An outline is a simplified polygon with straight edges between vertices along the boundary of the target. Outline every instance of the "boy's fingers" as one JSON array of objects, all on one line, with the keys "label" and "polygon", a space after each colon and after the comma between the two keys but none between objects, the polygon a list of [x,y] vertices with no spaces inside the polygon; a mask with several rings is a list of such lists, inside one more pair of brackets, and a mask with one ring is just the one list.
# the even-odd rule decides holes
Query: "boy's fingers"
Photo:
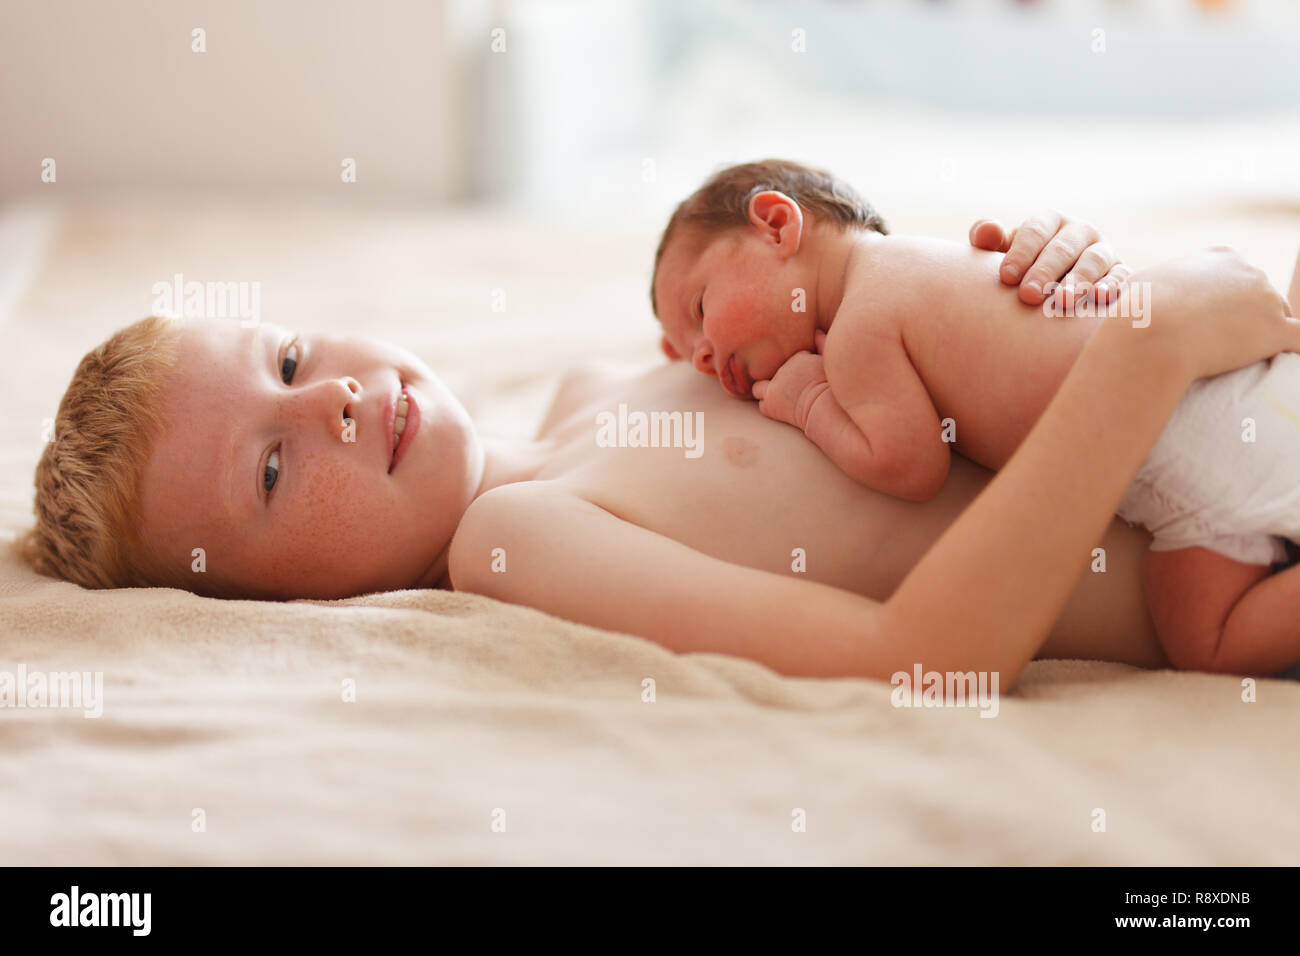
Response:
[{"label": "boy's fingers", "polygon": [[1061,228],[1062,216],[1054,211],[1032,217],[1015,230],[1001,268],[1001,274],[1004,280],[1010,282],[1019,282],[1049,242]]},{"label": "boy's fingers", "polygon": [[754,399],[762,400],[770,384],[770,380],[761,380],[755,382],[752,387],[751,393]]},{"label": "boy's fingers", "polygon": [[[1068,222],[1046,244],[1026,273],[1021,285],[1020,299],[1030,304],[1041,303],[1047,283],[1064,279],[1078,261],[1081,254],[1094,240],[1094,229],[1085,223]],[[1072,293],[1071,285],[1063,282],[1067,295]]]},{"label": "boy's fingers", "polygon": [[1300,320],[1287,313],[1282,320],[1283,324],[1280,328],[1280,351],[1300,352]]}]

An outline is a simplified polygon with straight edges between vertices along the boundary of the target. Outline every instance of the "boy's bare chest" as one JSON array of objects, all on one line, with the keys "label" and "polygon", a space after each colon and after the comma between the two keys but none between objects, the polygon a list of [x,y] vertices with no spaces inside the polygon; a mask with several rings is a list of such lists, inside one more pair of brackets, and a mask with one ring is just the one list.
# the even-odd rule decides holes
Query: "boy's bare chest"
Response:
[{"label": "boy's bare chest", "polygon": [[725,396],[715,381],[684,368],[670,368],[621,384],[555,423],[545,434],[556,446],[537,479],[554,481],[611,513],[718,558],[779,573],[800,573],[819,581],[877,597],[886,596],[984,480],[976,469],[962,474],[938,500],[920,506],[871,491],[848,478],[796,428],[764,418],[753,404]]},{"label": "boy's bare chest", "polygon": [[[554,452],[538,477],[620,517],[721,560],[783,574],[796,575],[879,599],[888,597],[912,567],[986,484],[989,474],[957,455],[940,496],[926,503],[907,502],[872,491],[852,481],[795,428],[763,418],[754,405],[727,397],[713,381],[678,363],[612,386],[555,422],[545,435],[554,441]],[[1142,603],[1139,570],[1146,533],[1116,523],[1105,542],[1112,574],[1086,577],[1068,612],[1043,651],[1048,656],[1097,656],[1143,663],[1158,662],[1159,652]],[[634,412],[700,412],[701,455],[690,458],[685,441],[674,447],[670,431],[651,436],[648,416],[642,431]]]}]

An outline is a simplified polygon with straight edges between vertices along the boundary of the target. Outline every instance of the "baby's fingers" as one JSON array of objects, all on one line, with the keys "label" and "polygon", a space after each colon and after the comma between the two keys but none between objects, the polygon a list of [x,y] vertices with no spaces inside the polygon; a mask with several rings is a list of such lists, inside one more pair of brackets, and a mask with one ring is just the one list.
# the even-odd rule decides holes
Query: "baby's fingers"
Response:
[{"label": "baby's fingers", "polygon": [[754,396],[758,401],[758,408],[761,414],[768,419],[784,423],[793,424],[791,410],[787,398],[780,389],[770,389],[770,380],[755,382],[752,392]]},{"label": "baby's fingers", "polygon": [[992,220],[978,220],[971,228],[969,235],[969,240],[972,245],[977,248],[995,252],[1006,252],[1010,247],[1015,230],[1008,233],[1000,223]]}]

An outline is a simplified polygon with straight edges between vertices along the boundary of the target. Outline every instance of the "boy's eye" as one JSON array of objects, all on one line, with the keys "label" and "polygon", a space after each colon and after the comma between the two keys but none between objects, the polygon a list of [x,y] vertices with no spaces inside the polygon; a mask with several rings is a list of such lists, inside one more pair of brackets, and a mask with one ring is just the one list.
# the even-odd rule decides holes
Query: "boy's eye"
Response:
[{"label": "boy's eye", "polygon": [[287,384],[291,384],[298,360],[298,345],[295,343],[289,346],[284,357],[281,368],[281,372],[282,380]]},{"label": "boy's eye", "polygon": [[266,463],[263,474],[263,483],[265,491],[268,497],[273,489],[278,478],[279,466],[279,449],[275,449],[269,456]]}]

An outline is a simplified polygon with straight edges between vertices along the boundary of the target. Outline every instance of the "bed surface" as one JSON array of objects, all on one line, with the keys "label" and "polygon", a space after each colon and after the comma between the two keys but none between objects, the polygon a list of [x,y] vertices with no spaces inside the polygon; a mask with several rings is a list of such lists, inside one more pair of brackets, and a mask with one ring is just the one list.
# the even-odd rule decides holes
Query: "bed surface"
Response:
[{"label": "bed surface", "polygon": [[[405,591],[338,602],[221,602],[156,588],[97,593],[38,577],[5,553],[0,558],[0,670],[103,671],[104,714],[0,707],[0,864],[471,863],[1294,864],[1300,860],[1300,824],[1293,810],[1300,785],[1300,684],[1261,680],[1254,703],[1243,703],[1240,679],[1073,661],[1035,662],[992,720],[971,709],[893,709],[884,683],[783,678],[754,663],[715,655],[675,656],[639,638],[592,629],[473,595]],[[172,276],[262,281],[263,319],[325,330],[358,327],[408,346],[434,366],[489,433],[528,436],[564,371],[593,357],[644,365],[658,361],[646,293],[652,229],[577,228],[485,210],[425,212],[282,203],[180,207],[123,202],[65,206],[49,212],[49,244],[28,243],[35,265],[7,302],[0,451],[0,533],[9,536],[30,521],[31,477],[43,429],[79,357],[116,328],[150,311],[152,284]],[[1160,213],[1119,210],[1106,220],[1112,240],[1136,263],[1229,240],[1284,286],[1297,246],[1294,214],[1242,206]],[[965,210],[892,216],[896,230],[963,236],[972,217]],[[506,290],[506,312],[490,310],[495,288]],[[642,701],[644,679],[655,681],[655,702]],[[1094,832],[1095,809],[1105,810],[1106,832]],[[802,809],[807,832],[791,828]]]}]

